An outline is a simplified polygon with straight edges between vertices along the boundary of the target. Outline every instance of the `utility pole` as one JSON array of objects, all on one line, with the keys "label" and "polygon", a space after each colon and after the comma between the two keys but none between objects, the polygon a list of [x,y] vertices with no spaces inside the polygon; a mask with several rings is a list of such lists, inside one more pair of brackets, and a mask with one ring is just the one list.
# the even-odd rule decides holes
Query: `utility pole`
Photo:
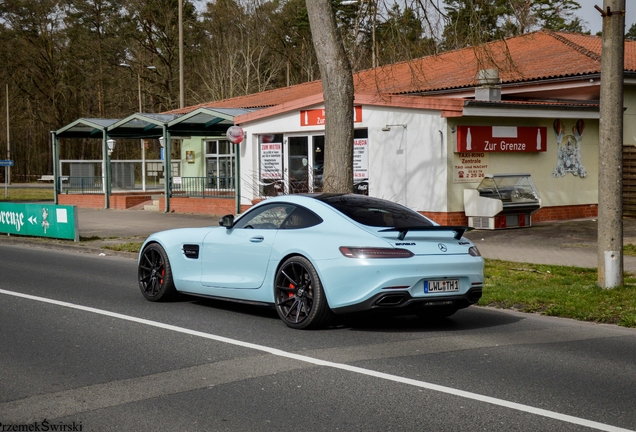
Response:
[{"label": "utility pole", "polygon": [[[6,125],[7,147],[7,160],[11,160],[10,141],[10,128],[9,123],[10,119],[9,104],[9,88],[7,82],[6,87]],[[11,185],[11,167],[6,167],[5,173],[7,178],[4,182]]]},{"label": "utility pole", "polygon": [[183,37],[183,0],[179,0],[178,5],[178,9],[179,45],[179,108],[185,108],[185,100],[184,77],[184,59],[183,44],[184,46]]},{"label": "utility pole", "polygon": [[599,133],[598,213],[598,285],[603,288],[617,287],[623,285],[623,232],[622,209],[622,188],[623,106],[625,0],[604,0],[602,10],[596,6],[603,17]]}]

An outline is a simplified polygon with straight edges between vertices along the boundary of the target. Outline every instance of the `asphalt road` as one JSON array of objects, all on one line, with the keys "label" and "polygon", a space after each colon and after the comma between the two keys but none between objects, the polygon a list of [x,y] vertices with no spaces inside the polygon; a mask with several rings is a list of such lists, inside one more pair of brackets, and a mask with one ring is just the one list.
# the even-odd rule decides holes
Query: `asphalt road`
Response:
[{"label": "asphalt road", "polygon": [[389,431],[543,431],[636,430],[636,330],[477,307],[470,308],[436,324],[421,323],[413,317],[347,320],[337,327],[319,331],[296,331],[286,328],[272,310],[189,298],[167,304],[145,302],[136,285],[136,263],[133,259],[100,256],[21,245],[0,245],[0,422],[3,427],[21,425],[55,426],[84,431]]}]

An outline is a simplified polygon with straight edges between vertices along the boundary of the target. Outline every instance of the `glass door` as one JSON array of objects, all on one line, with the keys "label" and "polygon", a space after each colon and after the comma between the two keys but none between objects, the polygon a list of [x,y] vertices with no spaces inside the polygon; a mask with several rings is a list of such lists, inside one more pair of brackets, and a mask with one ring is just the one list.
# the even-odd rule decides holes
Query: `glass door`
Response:
[{"label": "glass door", "polygon": [[287,161],[288,193],[302,193],[309,192],[309,167],[308,136],[293,136],[288,138],[287,149]]},{"label": "glass door", "polygon": [[312,137],[312,158],[311,162],[312,170],[312,184],[313,188],[312,192],[321,192],[323,185],[324,162],[325,148],[325,139],[324,135],[316,135]]}]

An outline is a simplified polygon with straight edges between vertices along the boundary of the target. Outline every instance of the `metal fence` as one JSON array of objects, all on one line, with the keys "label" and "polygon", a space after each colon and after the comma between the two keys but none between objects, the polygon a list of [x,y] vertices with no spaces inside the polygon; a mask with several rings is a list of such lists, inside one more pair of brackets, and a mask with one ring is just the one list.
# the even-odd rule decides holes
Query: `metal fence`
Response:
[{"label": "metal fence", "polygon": [[[171,192],[172,196],[197,197],[203,198],[212,197],[235,197],[234,181],[234,177],[225,177],[215,176],[213,177],[172,177]],[[103,181],[103,177],[93,176],[65,176],[60,179],[60,191],[64,194],[99,194],[104,193]]]},{"label": "metal fence", "polygon": [[66,177],[60,179],[60,187],[61,193],[78,193],[83,194],[102,193],[104,192],[103,185],[103,178],[94,176],[84,177]]},{"label": "metal fence", "polygon": [[210,197],[234,197],[235,193],[234,186],[234,177],[227,177],[213,176],[211,177],[176,177],[172,179],[172,196],[178,196],[199,197],[203,198]]},{"label": "metal fence", "polygon": [[[146,159],[148,160],[111,160],[111,189],[119,191],[138,190],[162,190],[164,187],[164,161]],[[84,177],[88,178],[93,177],[98,178],[103,176],[103,161],[99,160],[61,160],[59,172],[61,176],[74,178]],[[173,178],[179,176],[181,172],[181,161],[173,161],[171,164],[171,174]],[[80,190],[73,188],[67,193],[80,193]]]}]

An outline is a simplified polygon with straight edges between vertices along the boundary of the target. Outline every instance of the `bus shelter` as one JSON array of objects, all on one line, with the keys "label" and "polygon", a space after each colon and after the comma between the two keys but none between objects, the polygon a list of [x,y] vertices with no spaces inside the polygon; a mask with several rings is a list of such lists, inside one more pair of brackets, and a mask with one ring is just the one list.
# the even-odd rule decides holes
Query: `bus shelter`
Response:
[{"label": "bus shelter", "polygon": [[123,119],[81,118],[51,133],[52,137],[54,188],[55,203],[58,204],[58,196],[61,192],[61,180],[59,150],[59,140],[64,138],[89,139],[97,139],[101,140],[104,204],[104,208],[110,208],[110,196],[112,192],[111,182],[112,174],[110,155],[117,139],[160,139],[164,148],[164,175],[165,213],[170,211],[170,203],[172,179],[171,167],[171,139],[181,139],[196,136],[202,137],[220,135],[225,135],[228,128],[234,125],[234,117],[254,111],[249,109],[205,108],[199,108],[187,114],[181,115],[169,114],[135,113]]}]

